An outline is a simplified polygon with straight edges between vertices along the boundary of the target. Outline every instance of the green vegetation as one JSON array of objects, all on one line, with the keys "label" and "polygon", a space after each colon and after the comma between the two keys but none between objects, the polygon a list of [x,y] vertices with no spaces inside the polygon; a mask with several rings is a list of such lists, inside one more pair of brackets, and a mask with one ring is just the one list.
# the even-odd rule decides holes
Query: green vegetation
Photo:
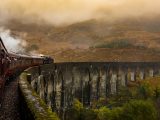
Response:
[{"label": "green vegetation", "polygon": [[[122,39],[119,40],[114,40],[109,42],[105,42],[101,44],[95,45],[94,48],[110,48],[115,49],[130,48],[145,49],[147,48],[143,45],[136,45],[129,40],[125,39],[124,40]],[[91,48],[93,48],[92,46]]]},{"label": "green vegetation", "polygon": [[95,48],[129,48],[133,47],[132,43],[127,40],[112,40],[114,41],[104,43],[99,45],[95,46]]},{"label": "green vegetation", "polygon": [[123,107],[123,112],[121,118],[122,116],[123,120],[157,120],[158,117],[156,108],[155,107],[153,103],[152,102],[152,101],[139,100],[135,100],[133,101],[132,101],[128,103],[126,103]]},{"label": "green vegetation", "polygon": [[76,103],[75,102],[71,113],[69,116],[68,120],[157,120],[158,116],[157,110],[156,109],[152,101],[146,100],[148,101],[142,100],[134,100],[124,104],[122,107],[118,107],[111,109],[110,109],[106,107],[102,107],[99,109],[87,109],[79,106],[78,108]]},{"label": "green vegetation", "polygon": [[98,110],[97,111],[97,119],[100,120],[119,120],[121,117],[123,110],[122,112],[122,108],[118,108],[110,109],[106,107],[103,107]]},{"label": "green vegetation", "polygon": [[93,105],[89,108],[83,107],[82,102],[81,104],[78,100],[74,100],[73,108],[69,110],[68,109],[68,113],[67,120],[158,120],[160,117],[160,108],[159,110],[160,102],[160,78],[154,78],[150,79],[149,79],[142,81],[138,81],[137,79],[137,83],[133,86],[129,88],[123,87],[121,87],[118,93],[118,95],[112,96],[106,99],[102,98],[98,101],[93,103],[95,105]]},{"label": "green vegetation", "polygon": [[137,98],[142,99],[147,99],[153,97],[153,92],[154,92],[149,84],[145,83],[144,83],[138,87],[137,90]]}]

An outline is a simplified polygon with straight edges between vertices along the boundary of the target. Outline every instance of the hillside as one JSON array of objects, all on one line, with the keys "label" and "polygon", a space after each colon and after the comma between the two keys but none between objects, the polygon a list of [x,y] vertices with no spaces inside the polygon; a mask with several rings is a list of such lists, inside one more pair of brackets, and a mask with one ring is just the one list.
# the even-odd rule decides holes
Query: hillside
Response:
[{"label": "hillside", "polygon": [[72,61],[159,61],[160,59],[160,22],[156,19],[138,20],[136,19],[132,20],[116,21],[118,22],[109,23],[106,21],[101,21],[91,20],[66,26],[56,27],[51,25],[43,24],[39,25],[33,24],[23,23],[16,21],[12,21],[5,25],[5,29],[10,29],[13,36],[18,36],[23,39],[27,41],[28,45],[26,48],[27,52],[33,50],[39,53],[50,55],[54,57],[57,62]]}]

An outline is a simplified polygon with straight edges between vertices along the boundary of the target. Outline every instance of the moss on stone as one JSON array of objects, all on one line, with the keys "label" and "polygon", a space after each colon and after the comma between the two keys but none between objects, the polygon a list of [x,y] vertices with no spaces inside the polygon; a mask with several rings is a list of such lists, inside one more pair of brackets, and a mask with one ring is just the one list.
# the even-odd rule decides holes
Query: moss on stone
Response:
[{"label": "moss on stone", "polygon": [[24,97],[24,99],[27,105],[30,110],[32,115],[33,115],[36,120],[59,120],[58,115],[57,117],[56,113],[52,112],[52,110],[48,108],[46,104],[44,102],[36,93],[31,87],[27,80],[27,70],[21,74],[20,77],[19,84],[20,90],[22,94],[22,97]]}]

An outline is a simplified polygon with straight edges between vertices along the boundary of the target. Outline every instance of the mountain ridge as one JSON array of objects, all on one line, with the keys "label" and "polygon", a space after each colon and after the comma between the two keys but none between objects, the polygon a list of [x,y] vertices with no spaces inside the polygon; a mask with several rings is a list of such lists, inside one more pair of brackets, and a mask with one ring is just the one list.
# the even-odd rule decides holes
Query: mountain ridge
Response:
[{"label": "mountain ridge", "polygon": [[[138,54],[139,52],[145,55],[143,60],[140,55],[136,56],[133,55],[136,59],[132,61],[143,61],[153,60],[152,57],[159,61],[160,59],[159,57],[154,57],[160,55],[160,23],[157,18],[154,19],[141,19],[143,20],[137,19],[128,19],[111,23],[109,23],[106,21],[90,20],[78,23],[73,24],[68,26],[63,26],[57,27],[49,25],[44,24],[38,25],[40,24],[25,24],[18,21],[12,21],[5,25],[5,28],[10,29],[13,36],[19,36],[23,39],[27,41],[28,45],[27,50],[35,50],[40,53],[50,55],[56,58],[57,61],[71,61],[67,59],[72,56],[77,55],[80,60],[81,56],[83,58],[83,53],[87,52],[91,54],[94,50],[98,55],[101,51],[98,50],[111,51],[112,55],[117,57],[121,61],[131,61],[133,59],[128,59],[127,55],[131,56],[128,51],[136,50]],[[87,55],[90,61],[105,61],[109,60],[110,61],[115,60],[113,59],[107,58],[108,51],[103,53],[105,54],[98,57],[93,57],[93,58],[89,55]],[[117,51],[122,50],[126,54],[123,59]],[[85,56],[81,61],[88,61]],[[69,57],[62,57],[62,53]],[[78,59],[73,59],[73,61],[79,61]],[[72,54],[65,51],[69,50]],[[147,57],[150,55],[151,59]],[[148,52],[151,51],[152,53]],[[144,59],[147,58],[147,60]]]}]

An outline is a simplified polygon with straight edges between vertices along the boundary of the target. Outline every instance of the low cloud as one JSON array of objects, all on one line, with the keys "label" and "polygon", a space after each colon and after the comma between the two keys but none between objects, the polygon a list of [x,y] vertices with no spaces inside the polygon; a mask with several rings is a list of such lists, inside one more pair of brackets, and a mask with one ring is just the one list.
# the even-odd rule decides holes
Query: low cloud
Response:
[{"label": "low cloud", "polygon": [[160,14],[160,1],[158,0],[106,0],[2,0],[0,4],[0,11],[1,23],[5,22],[9,20],[16,19],[21,21],[25,23],[37,23],[42,24],[46,23],[48,24],[59,25],[70,24],[87,20],[92,19],[105,19],[109,21],[117,20],[130,17],[152,17],[156,16]]}]

